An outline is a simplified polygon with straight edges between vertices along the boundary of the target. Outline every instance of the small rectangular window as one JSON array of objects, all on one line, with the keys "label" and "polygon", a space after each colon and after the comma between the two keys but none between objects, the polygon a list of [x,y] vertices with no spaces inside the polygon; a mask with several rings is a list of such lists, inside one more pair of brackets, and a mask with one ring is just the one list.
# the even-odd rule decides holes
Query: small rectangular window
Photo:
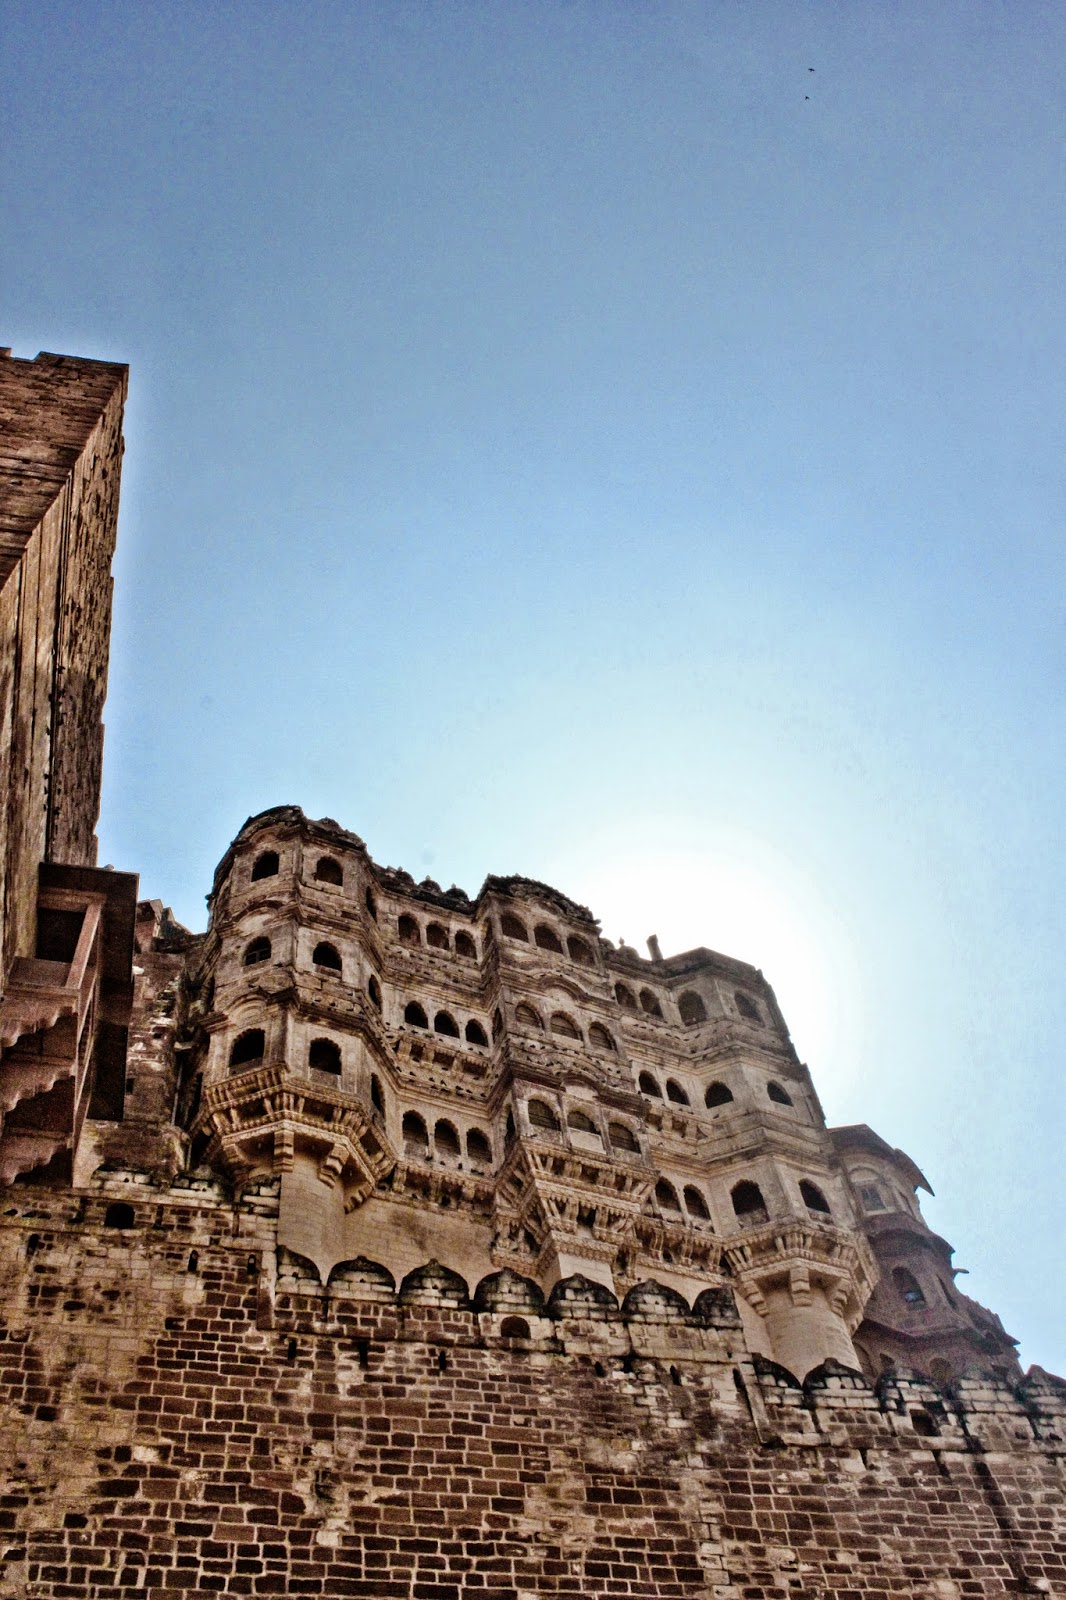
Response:
[{"label": "small rectangular window", "polygon": [[866,1211],[884,1211],[888,1209],[879,1189],[873,1185],[867,1185],[860,1188],[860,1195],[863,1206]]}]

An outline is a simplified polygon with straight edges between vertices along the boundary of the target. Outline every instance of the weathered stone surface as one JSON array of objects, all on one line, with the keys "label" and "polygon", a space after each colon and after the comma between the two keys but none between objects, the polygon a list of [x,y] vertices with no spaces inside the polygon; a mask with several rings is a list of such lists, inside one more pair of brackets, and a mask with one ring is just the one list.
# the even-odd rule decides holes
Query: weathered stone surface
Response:
[{"label": "weathered stone surface", "polygon": [[6,971],[13,955],[32,953],[38,863],[43,860],[92,865],[95,861],[95,828],[98,815],[111,607],[111,563],[115,544],[127,375],[123,366],[49,355],[28,361],[0,356],[0,795],[0,866],[3,872],[0,971]]},{"label": "weathered stone surface", "polygon": [[33,362],[17,360],[0,353],[0,1047],[0,1186],[34,1170],[69,1178],[88,1112],[121,1116],[136,882],[130,875],[94,871],[111,607],[111,563],[115,541],[127,372],[120,366],[42,354]]},{"label": "weathered stone surface", "polygon": [[[208,1594],[494,1600],[629,1596],[636,1600],[924,1600],[1066,1592],[1066,1383],[1035,1368],[1024,1380],[998,1319],[953,1290],[950,1249],[921,1219],[918,1168],[865,1127],[830,1130],[763,974],[704,948],[650,961],[601,939],[592,913],[543,883],[490,876],[476,898],[374,863],[357,834],[283,806],[249,819],[218,867],[207,935],[188,935],[126,875],[91,871],[124,369],[46,357],[0,364],[0,422],[8,422],[0,551],[12,561],[0,604],[9,647],[0,694],[10,736],[6,789],[26,777],[25,804],[5,835],[2,1103],[10,1124],[36,1103],[47,1129],[53,1073],[82,1094],[60,1159],[20,1167],[29,1133],[0,1124],[0,1272],[0,1600],[200,1600]],[[25,657],[31,621],[52,643],[31,667]],[[27,948],[38,912],[52,920],[44,949]],[[50,684],[48,649],[70,674]]]},{"label": "weathered stone surface", "polygon": [[[92,1196],[14,1190],[0,1229],[5,1298],[0,1334],[2,1597],[199,1597],[205,1594],[448,1597],[663,1596],[738,1600],[748,1595],[845,1595],[872,1599],[1062,1592],[1066,1577],[1062,1450],[1014,1428],[1019,1402],[1003,1387],[985,1386],[968,1412],[927,1384],[910,1388],[903,1411],[853,1373],[822,1371],[805,1394],[744,1354],[726,1361],[717,1346],[657,1349],[644,1313],[637,1360],[567,1349],[568,1308],[583,1324],[620,1315],[595,1294],[554,1297],[562,1340],[489,1338],[440,1273],[445,1291],[400,1308],[371,1281],[361,1299],[357,1272],[327,1309],[314,1271],[281,1269],[265,1316],[263,1279],[276,1252],[276,1218],[256,1204],[191,1204],[187,1188],[108,1177]],[[132,1227],[105,1226],[114,1194],[133,1206]]]}]

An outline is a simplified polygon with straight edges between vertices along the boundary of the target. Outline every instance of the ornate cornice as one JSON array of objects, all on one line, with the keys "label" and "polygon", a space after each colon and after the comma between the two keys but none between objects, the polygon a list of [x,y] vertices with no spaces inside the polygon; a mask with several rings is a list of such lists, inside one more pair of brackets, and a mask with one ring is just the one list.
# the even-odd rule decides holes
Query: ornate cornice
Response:
[{"label": "ornate cornice", "polygon": [[367,1196],[394,1166],[396,1158],[378,1116],[359,1099],[335,1089],[301,1083],[276,1064],[263,1064],[207,1087],[192,1132],[207,1138],[207,1161],[217,1158],[235,1175],[258,1166],[284,1172],[292,1168],[297,1150],[313,1155],[319,1163],[319,1177],[329,1187],[343,1180],[349,1200]]},{"label": "ornate cornice", "polygon": [[878,1278],[878,1268],[865,1236],[829,1223],[790,1217],[758,1224],[723,1240],[723,1257],[729,1264],[735,1286],[761,1315],[766,1315],[765,1290],[786,1283],[796,1307],[810,1304],[812,1285],[823,1290],[832,1310],[842,1317],[851,1333],[858,1325]]}]

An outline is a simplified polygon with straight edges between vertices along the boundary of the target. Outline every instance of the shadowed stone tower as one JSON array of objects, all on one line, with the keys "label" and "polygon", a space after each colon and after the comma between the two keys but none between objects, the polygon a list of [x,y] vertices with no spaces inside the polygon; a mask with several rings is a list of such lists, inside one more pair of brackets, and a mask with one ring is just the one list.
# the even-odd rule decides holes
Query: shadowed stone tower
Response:
[{"label": "shadowed stone tower", "polygon": [[99,804],[112,591],[111,562],[115,546],[127,373],[123,366],[44,354],[25,362],[4,351],[0,355],[0,739],[0,918],[0,1184],[43,1166],[69,1178],[74,1151],[87,1113],[121,1115],[136,881],[130,874],[96,871],[96,826]]}]

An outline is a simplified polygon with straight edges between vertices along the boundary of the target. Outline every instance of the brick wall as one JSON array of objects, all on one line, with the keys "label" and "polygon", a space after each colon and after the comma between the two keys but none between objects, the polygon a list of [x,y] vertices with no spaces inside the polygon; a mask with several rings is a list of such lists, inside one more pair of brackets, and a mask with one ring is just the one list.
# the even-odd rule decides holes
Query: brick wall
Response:
[{"label": "brick wall", "polygon": [[[0,1597],[295,1595],[510,1600],[536,1596],[841,1597],[955,1596],[1066,1592],[1066,1515],[1062,1494],[1066,1388],[1037,1374],[1018,1391],[973,1378],[953,1396],[898,1373],[875,1390],[843,1368],[816,1371],[802,1388],[783,1370],[748,1354],[729,1291],[712,1291],[695,1315],[671,1291],[639,1290],[620,1311],[601,1288],[571,1278],[544,1299],[516,1275],[494,1275],[468,1300],[464,1284],[442,1269],[424,1267],[395,1289],[383,1268],[353,1262],[324,1290],[310,1264],[276,1250],[276,1182],[254,1184],[235,1206],[213,1178],[185,1174],[167,1183],[113,1170],[85,1193],[13,1190],[0,1222],[5,1294],[0,1342],[4,1479],[0,1496]],[[107,1205],[130,1205],[133,1227],[105,1227]]]}]

